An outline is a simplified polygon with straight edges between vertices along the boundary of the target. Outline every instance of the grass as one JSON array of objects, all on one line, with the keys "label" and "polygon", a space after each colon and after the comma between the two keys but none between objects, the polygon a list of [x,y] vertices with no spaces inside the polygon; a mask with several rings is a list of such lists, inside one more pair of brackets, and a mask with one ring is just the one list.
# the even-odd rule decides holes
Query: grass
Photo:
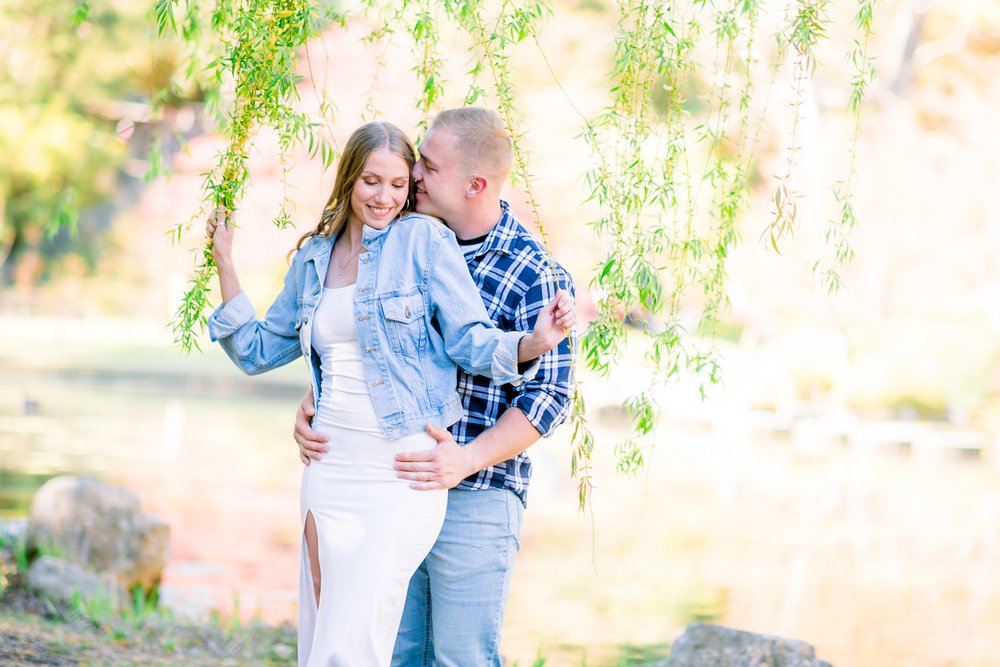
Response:
[{"label": "grass", "polygon": [[[167,666],[204,667],[280,667],[296,665],[294,629],[287,625],[278,627],[227,620],[218,615],[201,623],[179,619],[157,608],[127,609],[117,613],[106,606],[79,605],[44,616],[20,608],[9,599],[0,598],[0,664],[88,665],[106,667],[163,667]],[[597,667],[602,664],[616,667],[663,666],[670,646],[662,644],[653,646],[621,646],[619,658],[614,663],[580,661],[580,667]],[[550,661],[540,648],[530,663],[512,662],[513,667],[545,667]]]},{"label": "grass", "polygon": [[[85,597],[76,593],[67,605],[36,597],[28,590],[24,573],[41,552],[30,550],[25,539],[0,538],[0,664],[72,665],[100,667],[158,667],[175,665],[189,667],[289,667],[296,662],[296,632],[290,624],[275,626],[257,621],[241,622],[239,612],[241,602],[235,594],[232,603],[233,613],[225,616],[217,611],[201,621],[178,617],[157,605],[157,597],[136,589],[128,603],[122,604],[108,595]],[[617,649],[617,659],[579,657],[581,667],[634,667],[640,665],[662,665],[669,649],[668,645],[640,646],[626,644]],[[512,666],[539,667],[567,663],[539,647],[529,662],[512,661]]]},{"label": "grass", "polygon": [[[181,665],[194,667],[249,666],[283,667],[295,665],[295,631],[289,626],[273,626],[251,623],[228,629],[221,628],[217,624],[176,618],[160,610],[145,612],[138,623],[134,615],[106,613],[104,608],[95,614],[95,608],[59,610],[48,618],[30,610],[18,609],[6,601],[0,604],[0,664],[23,664],[31,658],[73,657],[66,665],[91,664],[106,667],[123,667],[127,665]],[[32,664],[65,664],[51,660]]]},{"label": "grass", "polygon": [[120,606],[108,596],[86,598],[76,595],[65,605],[31,595],[23,576],[31,557],[22,540],[0,546],[4,587],[0,595],[0,664],[77,665],[100,667],[159,667],[163,666],[208,667],[289,667],[295,664],[295,629],[288,624],[275,626],[253,621],[244,624],[236,617],[224,619],[219,616],[203,621],[181,618],[157,606],[155,597],[136,590],[128,604]]}]

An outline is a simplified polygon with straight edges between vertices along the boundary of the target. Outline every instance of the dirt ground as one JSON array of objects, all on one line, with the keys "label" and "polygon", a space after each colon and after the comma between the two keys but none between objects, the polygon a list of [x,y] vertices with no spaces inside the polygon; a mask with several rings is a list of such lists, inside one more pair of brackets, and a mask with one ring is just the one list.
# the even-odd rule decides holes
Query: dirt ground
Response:
[{"label": "dirt ground", "polygon": [[88,617],[77,611],[56,608],[49,603],[43,603],[18,591],[9,592],[0,599],[0,665],[7,667],[48,666],[101,667],[238,667],[285,666],[295,664],[294,633],[290,626],[271,626],[260,624],[232,624],[214,620],[199,623],[175,618],[168,613],[156,611],[139,616],[124,616],[100,620]]}]

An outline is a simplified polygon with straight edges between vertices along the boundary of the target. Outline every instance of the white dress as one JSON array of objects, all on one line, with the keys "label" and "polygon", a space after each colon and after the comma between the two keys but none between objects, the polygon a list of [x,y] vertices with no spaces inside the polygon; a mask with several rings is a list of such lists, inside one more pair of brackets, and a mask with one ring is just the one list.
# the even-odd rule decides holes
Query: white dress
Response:
[{"label": "white dress", "polygon": [[322,359],[320,400],[313,428],[329,437],[329,453],[304,468],[301,489],[301,514],[303,530],[308,512],[312,512],[317,529],[321,584],[320,601],[317,608],[306,546],[303,538],[299,596],[299,667],[377,667],[389,665],[410,578],[438,536],[445,514],[447,493],[443,491],[417,491],[409,488],[409,482],[398,478],[392,462],[396,453],[434,448],[435,440],[423,432],[395,440],[386,439],[378,421],[365,378],[353,315],[354,285],[341,288],[325,288],[314,316],[312,343]]}]

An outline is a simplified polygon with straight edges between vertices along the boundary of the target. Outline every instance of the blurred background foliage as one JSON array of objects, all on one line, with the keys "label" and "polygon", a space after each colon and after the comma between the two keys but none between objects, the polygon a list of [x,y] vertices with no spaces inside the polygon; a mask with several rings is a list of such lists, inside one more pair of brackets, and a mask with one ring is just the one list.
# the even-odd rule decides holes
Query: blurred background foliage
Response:
[{"label": "blurred background foliage", "polygon": [[199,90],[182,90],[171,84],[180,64],[180,45],[168,38],[159,40],[148,5],[127,1],[80,3],[75,13],[72,2],[5,0],[0,7],[0,161],[5,166],[0,172],[0,253],[3,284],[33,285],[50,280],[62,262],[84,261],[88,273],[96,269],[115,208],[106,206],[148,174],[151,144],[148,131],[135,134],[136,124],[154,125],[165,110],[198,101]]},{"label": "blurred background foliage", "polygon": [[[768,231],[768,200],[788,146],[789,79],[780,79],[757,95],[772,96],[752,160],[746,164],[747,205],[728,223],[742,244],[720,246],[731,275],[704,294],[694,291],[670,306],[669,319],[608,309],[633,327],[663,333],[669,325],[719,347],[754,345],[783,375],[781,395],[881,414],[988,424],[997,392],[997,335],[1000,325],[1000,274],[994,259],[1000,235],[992,221],[991,193],[997,188],[997,64],[1000,59],[1000,8],[987,0],[954,3],[890,0],[876,14],[872,54],[880,71],[864,110],[854,209],[858,212],[857,259],[844,274],[846,289],[827,299],[811,266],[830,252],[823,234],[838,205],[828,186],[844,176],[852,118],[845,103],[850,95],[853,3],[830,3],[827,37],[815,45],[820,66],[805,92],[799,154],[804,223],[779,256],[767,254],[757,241]],[[188,222],[203,197],[200,180],[221,150],[213,111],[221,83],[205,70],[210,54],[193,59],[179,37],[158,33],[153,6],[119,0],[75,4],[5,0],[0,5],[0,258],[0,308],[15,312],[126,315],[166,321],[175,308],[187,274],[183,252],[172,251],[159,235]],[[581,180],[594,163],[581,147],[582,118],[595,118],[608,108],[608,79],[613,71],[616,3],[566,0],[533,24],[541,50],[511,50],[505,57],[517,100],[517,121],[556,253],[583,284],[599,272],[616,245],[608,234],[579,233],[583,223],[604,215]],[[358,18],[328,30],[307,49],[299,74],[300,107],[319,122],[334,145],[361,118],[377,115],[416,128],[435,106],[458,104],[487,77],[469,50],[469,36],[445,32],[421,14],[421,37],[397,32],[372,40],[383,20]],[[275,218],[289,193],[296,226],[311,224],[327,177],[320,159],[297,153],[285,164],[267,132],[251,156],[252,192],[241,214],[246,220]],[[711,66],[685,69],[678,99],[662,76],[652,84],[651,113],[666,124],[674,98],[691,125],[707,122],[715,87]],[[284,269],[264,234],[248,243],[251,286],[267,291]],[[732,137],[691,143],[692,161],[741,157]],[[586,317],[594,317],[607,290],[601,284],[580,299]],[[666,259],[653,257],[668,292],[678,276],[670,276],[671,249]],[[788,401],[762,385],[757,404],[771,406]],[[718,322],[705,321],[704,308],[722,302]],[[783,3],[761,3],[761,11],[779,19]],[[165,169],[178,172],[168,185],[153,179]],[[627,286],[635,275],[618,267],[616,281]],[[817,339],[830,353],[816,359]],[[709,228],[699,213],[694,226]]]}]

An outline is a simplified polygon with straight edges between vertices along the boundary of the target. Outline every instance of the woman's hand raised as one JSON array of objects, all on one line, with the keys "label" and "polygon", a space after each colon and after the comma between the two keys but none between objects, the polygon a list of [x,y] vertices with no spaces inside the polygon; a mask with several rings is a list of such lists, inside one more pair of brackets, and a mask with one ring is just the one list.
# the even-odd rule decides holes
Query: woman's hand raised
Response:
[{"label": "woman's hand raised", "polygon": [[228,222],[229,217],[224,209],[220,207],[215,210],[206,222],[206,234],[213,242],[212,253],[217,265],[231,259],[234,229]]},{"label": "woman's hand raised", "polygon": [[235,266],[232,260],[232,250],[234,231],[234,226],[229,224],[230,217],[222,207],[216,209],[206,222],[206,234],[212,241],[212,253],[218,273],[220,282],[220,288],[224,305],[240,293],[241,289]]},{"label": "woman's hand raised", "polygon": [[559,345],[567,337],[569,330],[576,324],[575,301],[564,290],[559,290],[554,297],[539,313],[532,333],[522,339],[518,348],[518,355],[519,361],[525,361],[536,358]]}]

